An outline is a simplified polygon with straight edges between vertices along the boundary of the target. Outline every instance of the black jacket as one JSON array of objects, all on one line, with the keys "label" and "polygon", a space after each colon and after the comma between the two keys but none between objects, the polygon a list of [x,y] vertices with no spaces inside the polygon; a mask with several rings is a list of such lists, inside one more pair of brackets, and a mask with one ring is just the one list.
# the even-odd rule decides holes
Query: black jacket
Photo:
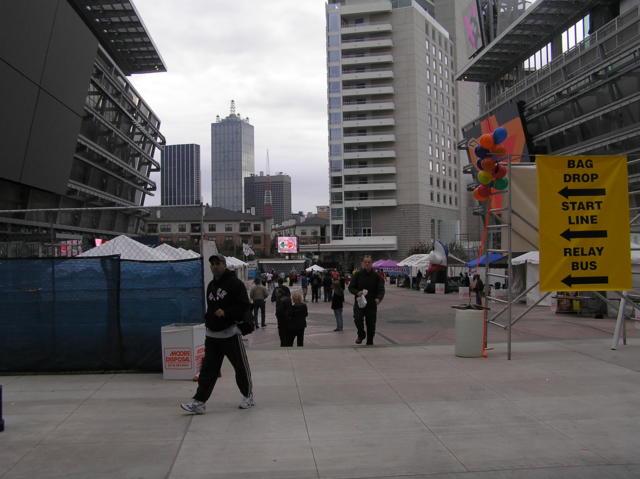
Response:
[{"label": "black jacket", "polygon": [[[207,304],[207,311],[205,315],[205,326],[212,331],[221,331],[242,320],[245,313],[250,307],[250,303],[244,283],[237,278],[234,272],[227,269],[218,280],[214,278],[209,284],[206,292]],[[221,309],[225,312],[224,316],[219,317],[214,314],[217,309]]]},{"label": "black jacket", "polygon": [[354,295],[365,288],[368,291],[366,295],[367,306],[376,304],[374,301],[377,297],[380,301],[383,299],[385,292],[384,282],[380,276],[374,270],[368,271],[363,269],[357,271],[349,284],[349,291]]},{"label": "black jacket", "polygon": [[289,314],[289,319],[288,323],[289,329],[294,330],[298,330],[306,328],[307,324],[306,319],[308,312],[306,304],[303,303],[299,304],[294,304],[290,307]]},{"label": "black jacket", "polygon": [[341,309],[343,308],[344,298],[344,290],[341,288],[337,289],[333,290],[331,305],[331,310]]},{"label": "black jacket", "polygon": [[285,297],[286,296],[290,297],[291,293],[289,288],[283,284],[284,285],[280,285],[275,288],[274,289],[270,298],[271,302],[276,302],[277,298],[276,295],[276,291],[279,287],[283,292]]}]

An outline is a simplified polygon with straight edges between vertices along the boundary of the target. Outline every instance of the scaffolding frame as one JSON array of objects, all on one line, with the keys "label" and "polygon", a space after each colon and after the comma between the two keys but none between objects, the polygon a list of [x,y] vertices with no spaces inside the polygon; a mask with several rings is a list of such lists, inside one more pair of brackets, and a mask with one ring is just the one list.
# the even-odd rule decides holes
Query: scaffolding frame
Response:
[{"label": "scaffolding frame", "polygon": [[[485,234],[489,235],[485,240],[484,254],[485,260],[485,292],[483,304],[485,313],[485,323],[499,327],[507,331],[507,359],[511,361],[512,353],[512,327],[548,296],[552,292],[547,292],[516,317],[512,319],[512,305],[540,284],[539,280],[512,299],[513,271],[512,258],[513,254],[512,247],[512,216],[516,217],[536,232],[538,228],[522,216],[513,210],[512,199],[512,158],[536,157],[533,155],[509,155],[500,163],[507,168],[508,187],[504,190],[493,192],[490,198],[499,195],[506,195],[508,202],[507,207],[491,208],[487,203],[485,221]],[[619,304],[596,291],[595,295],[617,311],[616,324],[610,349],[616,350],[621,338],[624,346],[627,344],[626,325],[625,319],[637,321],[625,312],[626,305],[630,304],[633,310],[640,310],[640,291],[611,291],[618,295]],[[501,253],[507,256],[507,274],[490,273],[490,253]],[[499,298],[491,295],[490,277],[497,277],[507,279],[506,298]],[[487,233],[494,231],[506,231],[506,249],[495,246],[495,235]],[[632,234],[634,226],[640,226],[640,207],[631,207],[628,211],[636,213],[630,222]],[[489,306],[489,300],[505,305],[500,311],[493,312]],[[506,324],[495,321],[506,312]],[[535,250],[540,248],[522,235],[523,240],[530,244]],[[640,159],[627,160],[627,165],[640,163]],[[629,196],[640,193],[640,191],[628,191]],[[640,251],[640,248],[631,248],[632,251]],[[639,271],[631,274],[640,275]],[[640,233],[640,228],[634,232]],[[500,240],[502,242],[502,234]]]}]

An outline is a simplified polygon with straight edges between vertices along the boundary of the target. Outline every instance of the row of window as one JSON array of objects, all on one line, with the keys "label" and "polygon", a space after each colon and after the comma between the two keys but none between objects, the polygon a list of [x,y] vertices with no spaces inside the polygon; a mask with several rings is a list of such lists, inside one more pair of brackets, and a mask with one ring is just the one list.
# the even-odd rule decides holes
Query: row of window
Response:
[{"label": "row of window", "polygon": [[444,205],[456,206],[458,205],[458,201],[457,197],[450,195],[443,194],[442,197],[440,193],[434,193],[432,190],[430,193],[430,200],[433,202],[440,203]]},{"label": "row of window", "polygon": [[[166,223],[149,223],[147,226],[147,233],[169,233],[173,231],[181,233],[201,233],[201,223],[190,223],[189,231],[187,231],[187,223],[180,223],[176,224]],[[262,225],[258,223],[251,224],[249,223],[239,223],[239,233],[259,232],[262,231]],[[234,232],[237,224],[224,224],[224,228],[224,232]],[[206,225],[206,230],[209,232],[216,232],[219,225],[211,223]]]}]

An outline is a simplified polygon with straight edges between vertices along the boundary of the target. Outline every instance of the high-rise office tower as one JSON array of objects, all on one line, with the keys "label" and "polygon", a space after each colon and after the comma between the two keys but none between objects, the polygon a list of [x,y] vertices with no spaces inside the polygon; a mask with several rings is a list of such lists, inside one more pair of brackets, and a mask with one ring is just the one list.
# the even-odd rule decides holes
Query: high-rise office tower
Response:
[{"label": "high-rise office tower", "polygon": [[212,164],[212,206],[238,211],[243,211],[244,187],[243,179],[254,173],[254,129],[247,118],[242,118],[235,110],[235,103],[232,99],[230,115],[221,120],[218,116],[215,123],[211,123],[211,138],[212,146],[211,150]]},{"label": "high-rise office tower", "polygon": [[280,224],[285,220],[291,218],[291,176],[280,173],[273,175],[263,175],[261,171],[260,175],[253,175],[244,179],[245,210],[255,207],[255,214],[259,216],[273,217],[273,224]]},{"label": "high-rise office tower", "polygon": [[161,205],[192,205],[201,203],[200,168],[200,146],[196,144],[182,144],[180,145],[168,145],[163,149],[161,157]]},{"label": "high-rise office tower", "polygon": [[394,250],[393,256],[402,257],[418,243],[439,239],[447,242],[456,240],[460,223],[458,160],[456,154],[456,105],[454,47],[448,33],[431,15],[434,3],[423,0],[401,1],[379,0],[330,0],[326,7],[327,34],[331,228],[331,249],[369,252]]}]

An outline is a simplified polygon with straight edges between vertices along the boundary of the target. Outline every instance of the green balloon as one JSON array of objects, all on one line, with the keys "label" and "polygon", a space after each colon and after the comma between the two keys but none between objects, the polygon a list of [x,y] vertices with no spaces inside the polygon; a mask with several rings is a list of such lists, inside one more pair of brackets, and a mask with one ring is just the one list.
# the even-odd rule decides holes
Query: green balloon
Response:
[{"label": "green balloon", "polygon": [[494,184],[494,188],[498,190],[503,190],[507,188],[509,183],[508,179],[506,178],[498,178],[500,179],[496,179]]}]

